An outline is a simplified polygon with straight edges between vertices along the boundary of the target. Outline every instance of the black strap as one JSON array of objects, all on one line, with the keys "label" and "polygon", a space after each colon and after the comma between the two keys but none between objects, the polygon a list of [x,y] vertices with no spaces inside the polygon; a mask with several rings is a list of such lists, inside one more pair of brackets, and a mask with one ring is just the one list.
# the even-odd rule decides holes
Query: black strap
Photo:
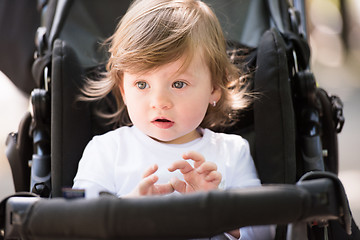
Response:
[{"label": "black strap", "polygon": [[40,57],[35,60],[32,66],[32,74],[37,86],[41,87],[39,88],[43,87],[44,73],[44,71],[45,67],[49,67],[51,63],[51,60],[52,56],[51,52],[47,52],[45,55]]},{"label": "black strap", "polygon": [[324,160],[325,166],[327,171],[330,171],[338,175],[338,142],[336,129],[335,122],[333,118],[333,115],[331,99],[325,90],[321,88],[317,88],[317,96],[321,104],[321,115],[322,141],[323,149],[327,152],[324,156]]}]

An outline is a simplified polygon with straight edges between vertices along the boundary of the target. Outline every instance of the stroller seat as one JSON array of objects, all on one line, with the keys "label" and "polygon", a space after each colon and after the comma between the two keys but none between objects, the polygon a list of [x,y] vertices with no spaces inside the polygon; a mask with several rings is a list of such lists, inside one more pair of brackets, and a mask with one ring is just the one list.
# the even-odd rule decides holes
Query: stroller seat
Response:
[{"label": "stroller seat", "polygon": [[[187,230],[180,238],[205,236],[242,226],[264,224],[278,224],[276,239],[291,239],[296,235],[316,239],[327,230],[325,223],[337,234],[347,236],[352,229],[354,237],[359,237],[358,230],[351,218],[343,188],[336,176],[337,156],[331,155],[331,162],[324,161],[322,153],[323,141],[320,130],[322,109],[326,107],[327,93],[320,101],[311,102],[307,97],[318,99],[318,89],[312,74],[308,70],[310,52],[306,40],[299,30],[300,26],[290,20],[288,12],[292,7],[285,1],[246,0],[242,1],[205,1],[212,5],[224,27],[229,43],[229,52],[243,61],[240,45],[249,51],[246,68],[255,70],[250,80],[254,91],[260,93],[251,108],[244,112],[239,124],[223,131],[229,133],[241,134],[248,140],[260,180],[265,185],[264,190],[258,189],[243,191],[197,194],[169,201],[160,197],[150,199],[122,200],[110,198],[101,198],[93,201],[84,199],[72,201],[57,198],[63,197],[63,188],[71,187],[84,148],[93,136],[108,131],[115,126],[105,124],[92,113],[99,107],[113,111],[110,100],[92,104],[78,101],[78,96],[87,76],[98,73],[108,57],[105,48],[99,48],[98,42],[104,40],[112,33],[117,21],[126,10],[130,1],[58,1],[52,15],[54,20],[44,35],[48,48],[40,50],[43,54],[33,63],[34,75],[42,80],[38,98],[33,98],[34,112],[32,128],[34,151],[24,155],[32,155],[31,180],[15,174],[14,178],[24,178],[15,186],[17,191],[31,190],[41,196],[52,198],[48,200],[33,199],[19,207],[19,197],[7,200],[6,216],[26,211],[26,215],[19,216],[24,222],[7,225],[8,229],[5,239],[13,237],[38,239],[49,233],[51,237],[68,238],[71,231],[77,237],[108,239],[117,237],[134,238],[155,237],[175,238],[175,230],[169,225],[167,216],[175,209],[187,209],[194,213],[194,220],[178,222]],[[247,208],[253,210],[252,204],[258,206],[263,215],[254,217],[252,211],[243,211],[244,220],[237,218],[232,208]],[[322,131],[331,132],[330,144],[336,141],[336,123],[330,119],[331,125]],[[308,226],[307,222],[324,218],[324,226]],[[135,220],[130,223],[121,218],[121,214],[128,216],[134,215]],[[146,229],[145,234],[134,230],[134,224]],[[20,164],[24,172],[30,171],[23,159]],[[62,219],[57,228],[46,227],[60,219]],[[217,226],[210,220],[214,216],[221,218]],[[206,225],[196,224],[197,230],[191,225],[203,220]],[[159,231],[161,224],[170,227]],[[48,72],[49,80],[44,74],[45,68]],[[312,171],[323,172],[308,175]],[[110,225],[104,227],[104,221]],[[70,220],[68,213],[73,213]]]}]

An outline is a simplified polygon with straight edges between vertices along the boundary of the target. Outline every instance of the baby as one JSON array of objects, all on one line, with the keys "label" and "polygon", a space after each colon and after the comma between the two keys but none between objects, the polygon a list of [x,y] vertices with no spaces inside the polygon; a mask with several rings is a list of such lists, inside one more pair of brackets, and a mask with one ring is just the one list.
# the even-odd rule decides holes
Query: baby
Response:
[{"label": "baby", "polygon": [[[73,187],[85,189],[87,196],[95,196],[101,191],[111,192],[119,197],[132,197],[170,194],[174,192],[185,194],[190,192],[249,187],[260,185],[247,141],[240,136],[215,132],[211,129],[226,127],[236,123],[235,114],[249,104],[245,86],[239,71],[229,60],[226,53],[226,43],[219,22],[212,10],[204,2],[193,0],[136,0],[131,6],[120,22],[115,33],[111,38],[110,49],[111,56],[108,63],[106,76],[99,80],[89,80],[84,91],[87,100],[100,100],[111,92],[115,97],[118,111],[109,116],[120,127],[103,135],[94,137],[87,146],[80,161]],[[241,229],[241,239],[267,239],[271,239],[268,227],[258,228],[249,227]],[[229,238],[240,238],[239,229],[226,234]]]}]

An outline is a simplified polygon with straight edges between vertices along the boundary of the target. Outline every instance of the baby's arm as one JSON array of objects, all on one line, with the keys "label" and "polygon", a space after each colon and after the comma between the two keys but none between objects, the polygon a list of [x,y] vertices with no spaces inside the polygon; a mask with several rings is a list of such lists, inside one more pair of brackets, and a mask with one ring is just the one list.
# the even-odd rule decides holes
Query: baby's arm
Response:
[{"label": "baby's arm", "polygon": [[[171,172],[178,170],[183,174],[185,182],[178,179],[177,178],[171,179],[171,184],[175,190],[182,193],[186,193],[198,191],[207,191],[217,189],[220,183],[222,178],[221,174],[217,170],[217,164],[210,162],[206,162],[204,157],[199,153],[192,151],[183,155],[183,160],[176,161],[168,170]],[[190,159],[194,161],[194,168],[186,161]]]},{"label": "baby's arm", "polygon": [[155,164],[144,172],[143,177],[139,184],[137,186],[131,193],[122,197],[135,197],[142,196],[155,195],[168,194],[173,192],[174,190],[171,184],[170,183],[166,184],[155,184],[158,180],[158,176],[155,175],[155,173],[158,169],[158,165]]}]

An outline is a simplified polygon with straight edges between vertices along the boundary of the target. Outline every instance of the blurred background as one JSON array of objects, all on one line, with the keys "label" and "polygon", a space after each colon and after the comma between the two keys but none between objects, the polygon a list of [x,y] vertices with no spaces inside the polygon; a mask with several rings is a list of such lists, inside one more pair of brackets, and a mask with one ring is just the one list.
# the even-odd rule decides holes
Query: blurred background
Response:
[{"label": "blurred background", "polygon": [[338,135],[339,147],[339,176],[345,188],[355,220],[359,226],[360,220],[360,177],[360,158],[357,151],[360,147],[360,60],[360,1],[356,0],[310,0],[307,5],[309,22],[308,31],[310,38],[310,44],[312,52],[312,69],[314,72],[319,86],[324,88],[331,94],[338,95],[342,100],[344,104],[345,125],[342,132]]},{"label": "blurred background", "polygon": [[[360,184],[360,158],[357,151],[360,147],[360,57],[360,0],[307,0],[308,31],[312,54],[312,67],[320,87],[324,88],[331,94],[338,95],[342,100],[344,104],[345,125],[339,136],[340,168],[339,176],[345,187],[353,214],[356,222],[360,224],[360,187],[356,184]],[[0,199],[14,192],[12,178],[9,165],[5,156],[5,142],[8,132],[17,131],[18,125],[22,117],[29,107],[29,96],[17,89],[14,85],[4,74],[0,72],[0,108],[2,112],[0,122]]]}]

